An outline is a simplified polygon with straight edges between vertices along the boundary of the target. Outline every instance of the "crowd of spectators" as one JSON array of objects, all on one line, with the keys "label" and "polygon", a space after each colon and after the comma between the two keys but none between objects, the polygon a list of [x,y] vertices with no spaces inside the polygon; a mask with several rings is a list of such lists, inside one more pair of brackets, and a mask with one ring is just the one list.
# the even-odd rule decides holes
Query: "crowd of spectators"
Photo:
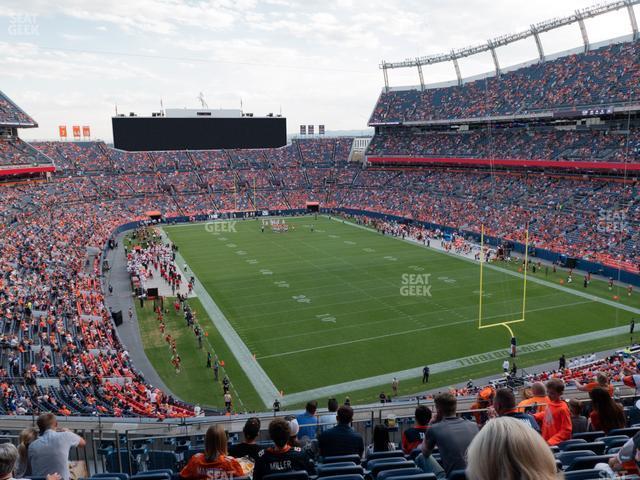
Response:
[{"label": "crowd of spectators", "polygon": [[630,132],[588,129],[583,130],[507,128],[502,129],[487,128],[461,132],[417,132],[401,130],[397,131],[393,130],[376,134],[368,147],[367,154],[374,156],[398,156],[512,159],[525,160],[564,160],[634,162],[640,162],[640,130],[633,128]]},{"label": "crowd of spectators", "polygon": [[529,113],[543,110],[574,109],[591,106],[608,106],[614,103],[640,101],[640,41],[617,43],[597,49],[527,66],[513,71],[456,86],[419,90],[392,90],[381,94],[370,119],[369,124],[432,120],[466,119],[490,116],[504,116]]},{"label": "crowd of spectators", "polygon": [[36,125],[35,121],[0,91],[0,124],[13,125]]}]

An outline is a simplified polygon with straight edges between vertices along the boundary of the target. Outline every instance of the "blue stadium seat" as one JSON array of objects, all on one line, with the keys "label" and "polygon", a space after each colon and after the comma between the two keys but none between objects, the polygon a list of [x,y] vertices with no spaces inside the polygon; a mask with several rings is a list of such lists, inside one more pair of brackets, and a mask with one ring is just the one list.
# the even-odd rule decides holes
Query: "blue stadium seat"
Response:
[{"label": "blue stadium seat", "polygon": [[611,430],[608,435],[609,436],[620,435],[625,435],[629,437],[633,437],[636,433],[640,432],[640,427],[626,427],[628,428],[615,429]]},{"label": "blue stadium seat", "polygon": [[573,435],[572,434],[572,439],[583,439],[588,442],[592,442],[601,437],[603,437],[607,434],[603,431],[593,431],[591,432],[587,432],[577,433]]},{"label": "blue stadium seat", "polygon": [[174,452],[166,451],[150,450],[147,452],[148,464],[149,470],[157,470],[162,469],[170,471],[171,473],[175,472],[176,465],[178,461],[178,456]]},{"label": "blue stadium seat", "polygon": [[172,475],[165,472],[161,472],[151,473],[145,472],[137,475],[132,476],[130,480],[172,480]]},{"label": "blue stadium seat", "polygon": [[263,477],[264,480],[308,480],[310,475],[305,471],[289,471],[291,472],[286,472],[270,474]]},{"label": "blue stadium seat", "polygon": [[603,479],[601,470],[587,469],[589,470],[583,470],[568,472],[564,473],[564,480],[599,480]]},{"label": "blue stadium seat", "polygon": [[361,457],[356,454],[351,455],[330,456],[322,458],[322,464],[328,464],[332,463],[345,462],[349,461],[354,463],[357,465],[361,463]]},{"label": "blue stadium seat", "polygon": [[117,478],[120,480],[129,480],[129,475],[125,473],[97,473],[91,476],[91,478]]},{"label": "blue stadium seat", "polygon": [[120,454],[118,458],[118,451],[116,450],[106,455],[106,468],[107,472],[118,472],[125,473],[129,475],[135,475],[138,471],[138,465],[136,459],[126,450],[120,450]]},{"label": "blue stadium seat", "polygon": [[568,452],[579,450],[589,450],[593,451],[597,455],[603,455],[605,450],[606,446],[603,442],[590,442],[586,443],[582,443],[573,445],[570,445],[564,450]]},{"label": "blue stadium seat", "polygon": [[397,463],[401,463],[407,460],[403,457],[389,457],[387,458],[382,458],[370,460],[365,463],[365,468],[370,470],[379,464]]},{"label": "blue stadium seat", "polygon": [[404,476],[397,476],[393,477],[393,480],[437,480],[437,478],[435,474],[431,473],[423,473],[425,472],[414,475]]},{"label": "blue stadium seat", "polygon": [[448,475],[447,480],[467,480],[467,476],[466,475],[465,470],[454,470]]},{"label": "blue stadium seat", "polygon": [[377,476],[377,480],[386,480],[391,478],[402,477],[406,477],[420,474],[424,473],[421,469],[417,467],[411,468],[404,468],[387,470],[379,472]]},{"label": "blue stadium seat", "polygon": [[564,441],[560,442],[557,446],[560,451],[564,451],[568,446],[578,444],[582,444],[587,443],[587,440],[583,439],[571,439]]},{"label": "blue stadium seat", "polygon": [[628,440],[629,442],[629,437],[622,435],[615,435],[613,436],[601,437],[595,440],[605,443],[606,450],[614,447],[618,447],[624,445]]},{"label": "blue stadium seat", "polygon": [[395,451],[379,452],[375,452],[371,453],[366,456],[367,461],[385,458],[396,457],[403,457],[404,453],[400,450],[393,450]]},{"label": "blue stadium seat", "polygon": [[362,466],[354,464],[350,466],[334,467],[328,466],[321,468],[320,467],[317,469],[318,477],[323,477],[349,475],[363,475],[364,473]]},{"label": "blue stadium seat", "polygon": [[361,475],[336,475],[338,476],[323,477],[323,480],[364,480],[364,477]]},{"label": "blue stadium seat", "polygon": [[594,468],[598,463],[608,463],[612,455],[596,455],[592,456],[583,456],[575,458],[573,461],[565,471],[576,471]]},{"label": "blue stadium seat", "polygon": [[352,461],[342,461],[344,462],[326,463],[321,463],[317,465],[317,469],[319,470],[329,468],[347,467],[356,466],[356,463]]},{"label": "blue stadium seat", "polygon": [[416,464],[412,461],[408,461],[404,460],[405,461],[394,463],[381,463],[377,464],[369,470],[373,478],[377,478],[377,475],[381,472],[387,470],[401,469],[408,468],[414,468]]},{"label": "blue stadium seat", "polygon": [[558,454],[556,454],[556,459],[560,461],[565,468],[572,464],[573,461],[577,458],[587,456],[595,456],[595,453],[589,450],[576,450],[578,451],[565,452],[561,452]]}]

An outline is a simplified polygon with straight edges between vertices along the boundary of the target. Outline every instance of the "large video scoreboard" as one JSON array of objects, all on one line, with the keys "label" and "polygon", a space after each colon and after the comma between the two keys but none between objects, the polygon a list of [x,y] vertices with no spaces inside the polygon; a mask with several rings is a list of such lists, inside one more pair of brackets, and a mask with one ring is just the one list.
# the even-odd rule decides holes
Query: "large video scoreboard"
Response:
[{"label": "large video scoreboard", "polygon": [[194,117],[159,117],[115,116],[112,120],[114,147],[128,151],[191,150],[254,148],[276,148],[286,145],[286,119],[282,117],[242,117],[228,118]]}]

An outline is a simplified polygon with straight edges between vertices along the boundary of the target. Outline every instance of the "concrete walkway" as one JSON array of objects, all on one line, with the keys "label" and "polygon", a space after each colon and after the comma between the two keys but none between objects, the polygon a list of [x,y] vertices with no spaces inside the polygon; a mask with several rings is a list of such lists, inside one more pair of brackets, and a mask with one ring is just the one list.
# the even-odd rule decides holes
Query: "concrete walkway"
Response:
[{"label": "concrete walkway", "polygon": [[[123,240],[127,232],[123,232],[116,237],[118,247],[113,250],[108,250],[106,258],[111,268],[105,275],[103,279],[103,291],[105,291],[105,303],[113,312],[122,311],[123,324],[115,329],[120,340],[128,352],[134,367],[141,372],[148,383],[158,388],[177,399],[181,399],[173,393],[162,380],[145,354],[141,338],[131,285],[130,277],[127,271]],[[109,296],[108,291],[109,284],[113,287],[113,294]],[[129,320],[128,310],[131,309],[133,316],[132,321]]]}]

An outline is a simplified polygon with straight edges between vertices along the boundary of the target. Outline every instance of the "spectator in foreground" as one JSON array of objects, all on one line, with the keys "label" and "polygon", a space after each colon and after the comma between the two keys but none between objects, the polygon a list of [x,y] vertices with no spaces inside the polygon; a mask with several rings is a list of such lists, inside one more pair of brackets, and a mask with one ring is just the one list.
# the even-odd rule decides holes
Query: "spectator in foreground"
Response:
[{"label": "spectator in foreground", "polygon": [[239,462],[234,458],[227,456],[227,437],[226,433],[221,425],[212,425],[207,430],[205,437],[205,451],[192,456],[187,464],[180,472],[180,477],[186,479],[196,479],[225,478],[226,475],[231,474],[237,476],[243,476],[244,472]]},{"label": "spectator in foreground", "polygon": [[351,428],[350,424],[353,418],[353,411],[351,407],[343,406],[338,409],[337,416],[338,425],[322,433],[319,437],[319,445],[320,453],[321,457],[355,454],[362,456],[364,449],[364,442],[362,436]]},{"label": "spectator in foreground", "polygon": [[571,416],[568,405],[562,398],[564,391],[565,385],[563,381],[559,379],[551,379],[546,384],[547,395],[549,400],[545,411],[534,414],[534,417],[541,427],[541,432],[543,437],[551,447],[563,441],[571,438],[572,430]]},{"label": "spectator in foreground", "polygon": [[589,394],[592,404],[592,410],[589,416],[589,430],[594,431],[604,431],[606,435],[613,429],[625,427],[626,421],[623,407],[612,399],[608,391],[602,388],[598,387],[591,390]]},{"label": "spectator in foreground", "polygon": [[297,421],[300,428],[298,436],[302,443],[305,443],[316,438],[318,426],[318,419],[315,415],[317,408],[317,401],[311,401],[306,404],[305,412],[297,416]]},{"label": "spectator in foreground", "polygon": [[552,453],[543,440],[536,432],[524,423],[513,418],[501,417],[489,421],[471,443],[468,450],[466,474],[468,480],[559,480],[556,463]]},{"label": "spectator in foreground", "polygon": [[405,430],[402,435],[402,448],[405,454],[410,454],[414,449],[419,447],[424,440],[428,425],[432,417],[432,412],[427,406],[419,405],[415,410],[415,425]]},{"label": "spectator in foreground", "polygon": [[327,405],[328,411],[326,414],[320,416],[319,422],[321,431],[325,431],[329,429],[334,427],[337,423],[336,417],[336,413],[338,409],[338,401],[334,398],[330,398]]},{"label": "spectator in foreground", "polygon": [[253,480],[261,480],[265,475],[284,472],[305,470],[311,475],[315,474],[315,469],[309,457],[298,447],[292,447],[288,444],[291,433],[289,427],[289,423],[283,419],[274,419],[269,426],[269,435],[275,446],[260,451],[253,472]]},{"label": "spectator in foreground", "polygon": [[389,429],[385,425],[379,424],[375,425],[373,433],[373,443],[367,447],[367,455],[376,452],[382,452],[393,451],[396,449],[395,444],[390,441],[389,433]]},{"label": "spectator in foreground", "polygon": [[498,417],[510,417],[520,421],[524,424],[532,428],[539,433],[540,429],[534,417],[531,415],[524,413],[518,412],[516,408],[516,401],[515,396],[511,390],[507,388],[502,388],[497,390],[494,398],[493,409]]},{"label": "spectator in foreground", "polygon": [[72,447],[84,447],[86,444],[85,440],[76,434],[66,429],[58,429],[58,424],[55,415],[51,413],[44,413],[39,416],[37,420],[37,425],[39,432],[39,437],[29,445],[28,452],[28,459],[31,469],[31,475],[35,477],[44,477],[50,474],[58,473],[63,480],[69,480],[70,476],[69,467],[69,452]]},{"label": "spectator in foreground", "polygon": [[258,452],[262,449],[256,442],[260,430],[261,424],[260,420],[256,417],[252,417],[247,420],[243,428],[244,441],[243,442],[232,445],[229,450],[229,455],[235,458],[239,458],[248,457],[252,459],[254,464],[258,456]]},{"label": "spectator in foreground", "polygon": [[572,427],[572,435],[579,433],[583,433],[587,431],[587,421],[586,417],[582,415],[582,405],[580,401],[576,399],[571,399],[568,403],[571,415]]},{"label": "spectator in foreground", "polygon": [[[12,443],[4,443],[0,445],[0,477],[4,480],[15,480],[13,473],[19,455],[18,450]],[[61,476],[57,473],[46,475],[46,480],[61,480]]]},{"label": "spectator in foreground", "polygon": [[[452,471],[466,468],[465,456],[468,446],[478,432],[477,423],[456,417],[457,399],[450,393],[443,393],[436,396],[434,400],[437,411],[436,420],[426,432],[425,439],[422,445],[422,454],[416,458],[416,464],[427,473],[435,473],[438,478],[449,475]],[[430,454],[437,446],[441,456],[442,467]]]},{"label": "spectator in foreground", "polygon": [[18,449],[18,458],[14,470],[14,476],[17,478],[23,478],[31,475],[31,470],[28,458],[28,449],[30,444],[38,438],[38,430],[31,427],[25,429],[20,433]]}]

